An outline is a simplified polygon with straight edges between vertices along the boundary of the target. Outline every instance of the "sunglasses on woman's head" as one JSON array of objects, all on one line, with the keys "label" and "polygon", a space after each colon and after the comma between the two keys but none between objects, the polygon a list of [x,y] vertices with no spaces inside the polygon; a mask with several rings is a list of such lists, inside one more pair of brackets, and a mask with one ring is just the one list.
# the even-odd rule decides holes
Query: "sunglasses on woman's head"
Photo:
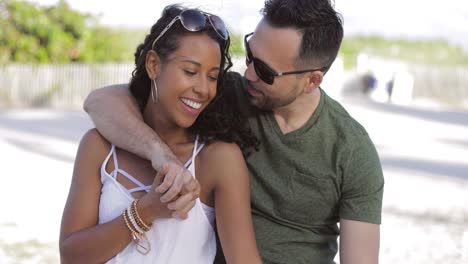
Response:
[{"label": "sunglasses on woman's head", "polygon": [[328,67],[324,67],[317,69],[311,69],[295,71],[285,72],[277,72],[270,67],[263,61],[253,56],[248,43],[248,38],[254,33],[250,33],[244,36],[244,43],[246,50],[246,62],[247,66],[253,63],[254,70],[259,78],[264,82],[270,85],[273,85],[275,77],[286,75],[295,74],[300,74],[308,72],[319,71],[325,72]]},{"label": "sunglasses on woman's head", "polygon": [[186,9],[177,16],[173,18],[171,22],[170,22],[152,43],[152,48],[153,50],[156,43],[171,27],[177,20],[180,20],[182,25],[185,29],[189,31],[196,32],[204,29],[208,20],[214,30],[218,35],[221,39],[226,40],[229,38],[229,34],[225,25],[221,18],[217,16],[197,10],[191,9]]}]

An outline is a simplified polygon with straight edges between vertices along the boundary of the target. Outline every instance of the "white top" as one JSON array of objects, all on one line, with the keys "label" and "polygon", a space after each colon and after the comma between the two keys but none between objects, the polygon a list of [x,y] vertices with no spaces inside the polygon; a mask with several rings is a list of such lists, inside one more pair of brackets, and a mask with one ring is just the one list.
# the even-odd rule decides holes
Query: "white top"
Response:
[{"label": "white top", "polygon": [[[208,206],[202,203],[198,197],[194,207],[188,214],[187,220],[182,220],[171,218],[154,220],[151,230],[145,233],[151,245],[151,250],[148,254],[144,255],[138,252],[135,247],[135,243],[131,242],[126,248],[111,259],[107,263],[162,263],[167,264],[172,263],[176,264],[181,263],[213,263],[216,252],[216,240],[213,226],[214,224],[214,208]],[[115,146],[112,145],[110,152],[104,161],[101,167],[101,178],[102,186],[99,207],[99,224],[106,223],[120,216],[123,212],[134,200],[131,193],[137,191],[149,191],[152,186],[146,186],[126,172],[118,168],[117,156]],[[195,158],[204,145],[203,143],[198,146],[198,137],[197,137],[191,159],[185,164],[193,176],[195,176]],[[139,187],[127,189],[116,180],[117,175],[123,175],[136,184]],[[113,156],[115,169],[109,174],[105,169],[108,161],[111,155]]]}]

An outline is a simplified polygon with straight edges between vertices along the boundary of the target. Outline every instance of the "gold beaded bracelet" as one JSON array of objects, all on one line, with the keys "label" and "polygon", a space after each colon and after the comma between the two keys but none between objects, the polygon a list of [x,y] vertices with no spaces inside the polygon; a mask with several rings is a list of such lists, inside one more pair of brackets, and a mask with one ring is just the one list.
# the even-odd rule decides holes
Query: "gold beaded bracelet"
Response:
[{"label": "gold beaded bracelet", "polygon": [[136,221],[140,228],[146,232],[148,232],[151,228],[151,226],[152,224],[149,225],[144,222],[141,218],[138,212],[137,207],[139,201],[137,198],[132,204],[131,208],[132,214],[134,217]]},{"label": "gold beaded bracelet", "polygon": [[122,215],[124,219],[124,221],[127,227],[130,231],[132,236],[132,239],[136,246],[136,250],[141,254],[145,255],[149,253],[151,250],[151,245],[146,236],[144,233],[141,233],[136,230],[133,222],[135,221],[134,218],[132,222],[132,217],[130,214],[129,209],[131,208],[127,208],[123,213]]},{"label": "gold beaded bracelet", "polygon": [[132,237],[133,235],[138,233],[130,223],[130,220],[128,219],[127,210],[125,210],[122,215],[126,225],[129,230],[132,234]]},{"label": "gold beaded bracelet", "polygon": [[146,231],[141,228],[139,224],[138,224],[136,220],[133,212],[132,211],[131,205],[130,204],[126,210],[126,214],[128,218],[129,222],[133,227],[134,231],[135,229],[138,234],[144,234]]}]

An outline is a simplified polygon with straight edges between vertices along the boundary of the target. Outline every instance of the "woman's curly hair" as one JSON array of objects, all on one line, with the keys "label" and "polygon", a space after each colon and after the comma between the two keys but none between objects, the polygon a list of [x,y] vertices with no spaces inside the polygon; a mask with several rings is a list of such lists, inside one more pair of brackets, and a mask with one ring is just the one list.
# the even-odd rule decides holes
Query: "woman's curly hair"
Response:
[{"label": "woman's curly hair", "polygon": [[[198,117],[194,124],[189,129],[190,133],[199,135],[201,139],[207,143],[218,140],[237,144],[247,156],[252,147],[256,149],[258,145],[258,141],[251,131],[247,126],[246,117],[237,112],[236,100],[232,93],[225,92],[230,89],[241,89],[242,81],[242,77],[238,74],[227,72],[232,66],[232,64],[229,52],[230,38],[226,40],[221,39],[212,27],[208,22],[206,27],[196,33],[205,33],[219,44],[221,53],[220,72],[218,76],[217,89],[216,95],[211,102]],[[147,53],[152,49],[152,44],[154,40],[170,22],[173,18],[180,14],[184,9],[181,5],[169,5],[164,10],[161,17],[152,27],[149,34],[145,38],[144,42],[137,47],[135,54],[135,68],[132,73],[129,88],[131,93],[136,100],[142,113],[149,98],[151,87],[151,80],[147,74],[145,62]],[[167,61],[168,57],[179,48],[180,37],[189,32],[179,23],[175,23],[171,27],[156,43],[154,48],[163,63]]]},{"label": "woman's curly hair", "polygon": [[248,125],[247,118],[244,111],[240,108],[241,104],[235,90],[244,88],[243,80],[241,74],[234,72],[227,72],[221,85],[223,87],[222,92],[217,94],[213,100],[205,109],[194,124],[189,129],[192,133],[200,135],[204,141],[208,143],[214,140],[221,140],[226,142],[235,143],[240,147],[246,157],[254,150],[258,150],[259,142]]}]

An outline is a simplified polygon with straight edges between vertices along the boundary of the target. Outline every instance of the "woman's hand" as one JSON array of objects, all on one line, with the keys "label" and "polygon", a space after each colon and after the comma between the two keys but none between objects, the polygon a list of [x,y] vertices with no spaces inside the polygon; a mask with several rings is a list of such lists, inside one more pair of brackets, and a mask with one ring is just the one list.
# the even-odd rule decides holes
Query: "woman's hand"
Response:
[{"label": "woman's hand", "polygon": [[193,208],[195,201],[198,197],[200,192],[200,187],[198,182],[182,165],[182,168],[179,164],[167,163],[157,174],[153,182],[151,190],[141,198],[138,204],[138,210],[145,222],[151,222],[158,218],[163,218],[176,217],[184,219],[187,218],[188,212]]}]

